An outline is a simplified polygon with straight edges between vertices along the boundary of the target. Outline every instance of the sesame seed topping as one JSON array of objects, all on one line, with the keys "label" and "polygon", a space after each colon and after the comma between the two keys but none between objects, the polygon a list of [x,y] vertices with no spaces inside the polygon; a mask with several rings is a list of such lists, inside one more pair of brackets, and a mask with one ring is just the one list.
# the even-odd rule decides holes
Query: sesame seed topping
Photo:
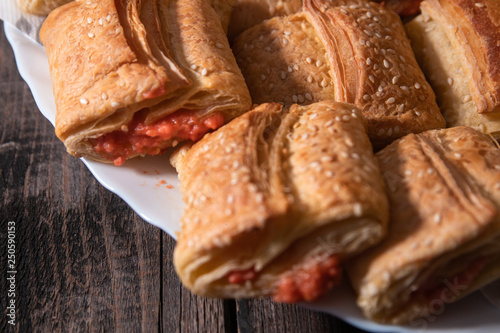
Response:
[{"label": "sesame seed topping", "polygon": [[360,217],[362,214],[362,207],[360,203],[355,203],[353,207],[353,212],[356,217]]},{"label": "sesame seed topping", "polygon": [[421,86],[417,81],[414,85],[414,86],[416,89],[420,89],[421,87]]},{"label": "sesame seed topping", "polygon": [[307,63],[311,64],[312,63],[312,59],[309,57],[307,57],[306,60]]},{"label": "sesame seed topping", "polygon": [[263,81],[266,80],[266,77],[263,73],[261,76],[261,80]]},{"label": "sesame seed topping", "polygon": [[312,83],[313,81],[313,77],[309,75],[307,79],[308,83]]},{"label": "sesame seed topping", "polygon": [[110,22],[111,18],[111,16],[109,13],[106,17],[107,22]]},{"label": "sesame seed topping", "polygon": [[284,31],[284,34],[288,36],[292,34],[291,33],[290,31]]},{"label": "sesame seed topping", "polygon": [[368,11],[366,14],[366,15],[368,18],[372,18],[373,15],[372,12]]},{"label": "sesame seed topping", "polygon": [[365,45],[366,43],[367,42],[363,39],[359,39],[361,40],[359,41],[361,45]]},{"label": "sesame seed topping", "polygon": [[479,8],[481,8],[485,7],[485,4],[483,3],[475,3],[475,6]]},{"label": "sesame seed topping", "polygon": [[389,104],[393,104],[395,102],[395,98],[393,97],[389,97],[391,98],[387,99],[386,103]]},{"label": "sesame seed topping", "polygon": [[369,80],[373,83],[375,83],[375,79],[373,75],[369,75]]},{"label": "sesame seed topping", "polygon": [[289,66],[288,68],[288,72],[290,72],[290,74],[293,70],[292,67]]},{"label": "sesame seed topping", "polygon": [[95,37],[94,33],[90,32],[88,34],[89,39],[90,38],[91,38]]},{"label": "sesame seed topping", "polygon": [[316,62],[316,66],[319,67],[323,64],[320,60],[317,60]]},{"label": "sesame seed topping", "polygon": [[323,79],[321,83],[322,88],[323,87],[327,87],[328,85],[328,83],[326,79]]},{"label": "sesame seed topping", "polygon": [[283,38],[283,44],[287,44],[288,42],[289,41],[285,38]]},{"label": "sesame seed topping", "polygon": [[434,221],[436,224],[440,224],[441,220],[441,215],[440,213],[436,213],[434,216]]},{"label": "sesame seed topping", "polygon": [[227,203],[230,204],[234,202],[234,196],[233,194],[229,194],[227,198]]},{"label": "sesame seed topping", "polygon": [[374,34],[370,31],[366,30],[364,30],[364,33],[369,36],[372,37],[373,35]]},{"label": "sesame seed topping", "polygon": [[101,25],[105,24],[104,23],[103,18],[99,18],[98,23]]},{"label": "sesame seed topping", "polygon": [[400,86],[400,89],[404,91],[408,91],[410,89],[406,86]]},{"label": "sesame seed topping", "polygon": [[120,106],[120,104],[118,102],[114,101],[112,103],[111,101],[111,106],[115,108]]},{"label": "sesame seed topping", "polygon": [[415,113],[417,116],[421,116],[421,113],[419,111],[415,111]]},{"label": "sesame seed topping", "polygon": [[406,62],[406,58],[404,56],[400,55],[399,57],[402,62]]},{"label": "sesame seed topping", "polygon": [[325,122],[325,127],[328,127],[332,125],[333,124],[333,120],[331,118],[329,121],[328,120],[326,124]]},{"label": "sesame seed topping", "polygon": [[282,71],[280,76],[282,77],[280,78],[284,80],[286,77],[286,73],[283,71]]},{"label": "sesame seed topping", "polygon": [[89,103],[88,99],[84,98],[81,98],[80,101],[81,104],[86,105]]},{"label": "sesame seed topping", "polygon": [[343,8],[341,8],[340,11],[345,14],[348,14],[348,11]]},{"label": "sesame seed topping", "polygon": [[203,68],[201,72],[201,75],[205,76],[209,73],[208,72],[207,68]]},{"label": "sesame seed topping", "polygon": [[428,174],[433,174],[434,173],[434,169],[430,168],[428,168],[427,171]]},{"label": "sesame seed topping", "polygon": [[395,76],[394,76],[392,80],[392,83],[395,84],[398,82],[399,77]]},{"label": "sesame seed topping", "polygon": [[383,65],[384,63],[384,67],[389,68],[390,67],[390,63],[386,60],[384,58]]},{"label": "sesame seed topping", "polygon": [[366,93],[363,97],[364,100],[369,100],[370,98],[371,97],[367,94]]},{"label": "sesame seed topping", "polygon": [[292,98],[293,102],[296,103],[297,103],[298,99],[297,95],[293,95]]},{"label": "sesame seed topping", "polygon": [[306,99],[310,101],[313,99],[310,93],[306,93],[305,96]]},{"label": "sesame seed topping", "polygon": [[90,25],[93,21],[93,18],[89,17],[88,16],[87,21]]},{"label": "sesame seed topping", "polygon": [[466,95],[463,100],[464,103],[466,103],[470,101],[471,101],[471,96],[470,95]]},{"label": "sesame seed topping", "polygon": [[102,93],[101,96],[101,97],[103,100],[107,100],[108,99],[108,95],[106,93]]},{"label": "sesame seed topping", "polygon": [[462,156],[462,154],[458,153],[456,153],[454,154],[456,158],[461,158]]},{"label": "sesame seed topping", "polygon": [[367,58],[366,63],[367,65],[371,65],[372,63],[372,62],[371,58]]},{"label": "sesame seed topping", "polygon": [[298,71],[299,69],[299,67],[296,63],[293,67],[294,70]]},{"label": "sesame seed topping", "polygon": [[450,86],[453,85],[453,81],[454,83],[453,78],[449,77],[447,80],[447,82]]},{"label": "sesame seed topping", "polygon": [[300,95],[299,93],[298,98],[299,103],[303,103],[305,100],[303,95],[301,93]]}]

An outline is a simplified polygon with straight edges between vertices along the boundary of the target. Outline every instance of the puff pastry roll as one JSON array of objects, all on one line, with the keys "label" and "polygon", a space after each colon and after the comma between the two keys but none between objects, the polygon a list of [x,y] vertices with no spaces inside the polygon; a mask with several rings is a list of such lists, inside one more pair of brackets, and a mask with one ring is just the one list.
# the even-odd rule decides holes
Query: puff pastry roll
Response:
[{"label": "puff pastry roll", "polygon": [[411,134],[391,144],[376,154],[388,189],[390,208],[390,218],[388,236],[378,245],[347,263],[347,269],[354,287],[358,294],[358,304],[368,318],[380,322],[400,324],[418,324],[418,317],[441,314],[445,305],[463,297],[486,284],[500,277],[500,217],[499,213],[500,197],[500,151],[489,137],[469,127],[455,127],[450,129],[429,131],[419,134]]},{"label": "puff pastry roll", "polygon": [[57,109],[56,122],[56,133],[71,154],[121,164],[128,158],[146,154],[155,155],[182,140],[198,140],[208,131],[219,127],[229,120],[250,109],[251,103],[249,92],[229,46],[218,15],[206,0],[152,1],[112,0],[72,2],[53,11],[43,24],[40,35],[47,51]]},{"label": "puff pastry roll", "polygon": [[302,8],[302,0],[236,0],[236,1],[232,10],[228,35],[229,39],[232,40],[244,31],[253,26],[275,16],[285,16],[299,12]]},{"label": "puff pastry roll", "polygon": [[67,3],[73,0],[16,0],[23,11],[28,13],[43,16],[49,14],[52,10]]},{"label": "puff pastry roll", "polygon": [[254,103],[274,102],[307,104],[326,99],[352,103],[362,110],[369,123],[368,134],[375,146],[380,146],[408,133],[443,127],[445,123],[436,103],[435,96],[418,65],[405,34],[404,28],[398,15],[376,3],[359,0],[328,2],[309,0],[304,2],[303,13],[285,17],[275,17],[248,30],[238,37],[233,49],[252,96]]},{"label": "puff pastry roll", "polygon": [[473,127],[485,133],[489,133],[500,139],[500,43],[500,2],[495,0],[428,0],[421,3],[422,14],[405,25],[418,61],[434,90],[440,107],[449,127],[463,125]]},{"label": "puff pastry roll", "polygon": [[172,163],[179,172],[181,187],[186,204],[182,220],[182,227],[174,253],[174,264],[183,283],[195,293],[213,297],[249,297],[271,295],[276,301],[291,302],[314,299],[338,283],[341,277],[340,261],[378,242],[385,234],[388,209],[382,178],[366,133],[361,112],[352,105],[332,102],[321,102],[307,106],[292,106],[288,112],[278,103],[261,105],[239,117],[215,132],[209,134],[190,148],[181,148],[172,157]]}]

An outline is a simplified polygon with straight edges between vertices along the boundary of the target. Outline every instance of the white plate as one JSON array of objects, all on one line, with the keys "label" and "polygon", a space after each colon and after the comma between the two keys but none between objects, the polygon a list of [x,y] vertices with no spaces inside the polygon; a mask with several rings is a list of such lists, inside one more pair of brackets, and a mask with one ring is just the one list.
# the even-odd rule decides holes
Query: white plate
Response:
[{"label": "white plate", "polygon": [[[169,164],[166,156],[133,159],[127,162],[121,167],[81,159],[100,183],[123,199],[146,221],[160,228],[175,238],[175,232],[180,229],[180,217],[184,205],[182,201],[176,172]],[[376,332],[463,332],[500,332],[500,311],[491,306],[478,292],[454,304],[441,304],[436,307],[443,314],[418,320],[405,327],[377,325],[363,318],[360,310],[356,307],[354,294],[348,286],[341,286],[319,301],[312,304],[302,304],[306,307],[332,314],[361,329]],[[29,86],[40,110],[46,118],[54,124],[55,114],[55,107],[46,54],[42,46],[34,42],[10,24],[5,23],[5,33],[14,50],[19,72]]]}]

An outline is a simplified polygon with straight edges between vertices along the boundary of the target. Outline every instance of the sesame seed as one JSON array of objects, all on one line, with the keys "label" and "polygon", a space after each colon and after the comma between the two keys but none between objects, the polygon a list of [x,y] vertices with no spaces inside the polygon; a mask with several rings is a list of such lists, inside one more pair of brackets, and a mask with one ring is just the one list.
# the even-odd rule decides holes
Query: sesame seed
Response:
[{"label": "sesame seed", "polygon": [[483,3],[475,3],[475,6],[479,8],[481,8],[485,7],[485,4]]},{"label": "sesame seed", "polygon": [[308,83],[312,83],[313,81],[313,77],[309,75],[307,79]]},{"label": "sesame seed", "polygon": [[81,104],[86,105],[90,102],[85,98],[81,98],[80,101]]},{"label": "sesame seed", "polygon": [[429,32],[433,30],[435,28],[432,26],[428,26],[425,28],[425,32]]},{"label": "sesame seed", "polygon": [[295,104],[298,100],[298,99],[297,95],[293,95],[292,98],[292,99]]},{"label": "sesame seed", "polygon": [[235,195],[232,194],[228,195],[227,199],[227,203],[230,204],[234,202],[234,196]]},{"label": "sesame seed", "polygon": [[109,13],[106,17],[106,19],[109,23],[111,19],[111,15]]},{"label": "sesame seed", "polygon": [[345,138],[345,142],[349,147],[353,147],[354,145],[354,144],[351,138],[347,137]]},{"label": "sesame seed", "polygon": [[294,70],[298,71],[299,69],[299,67],[296,63],[293,67]]},{"label": "sesame seed", "polygon": [[436,213],[434,216],[434,221],[436,224],[440,224],[441,220],[441,215],[440,213]]},{"label": "sesame seed", "polygon": [[408,91],[410,89],[406,86],[400,86],[400,89],[404,91]]},{"label": "sesame seed", "polygon": [[351,157],[356,160],[360,160],[360,158],[359,154],[355,153],[351,154]]},{"label": "sesame seed", "polygon": [[384,67],[389,68],[390,67],[390,63],[386,60],[384,58],[383,65],[384,63]]},{"label": "sesame seed", "polygon": [[342,118],[342,120],[347,122],[348,120],[349,122],[350,118],[348,115],[343,115]]},{"label": "sesame seed", "polygon": [[93,18],[89,17],[88,16],[87,21],[90,25],[93,21]]},{"label": "sesame seed", "polygon": [[307,57],[306,60],[307,63],[311,64],[312,63],[312,59],[309,57]]},{"label": "sesame seed", "polygon": [[379,67],[379,65],[378,64],[374,64],[373,68],[375,69],[373,70],[377,70]]},{"label": "sesame seed", "polygon": [[327,87],[328,85],[328,81],[327,83],[326,79],[323,79],[321,83],[322,88],[323,87]]},{"label": "sesame seed", "polygon": [[369,80],[373,83],[375,83],[375,79],[373,75],[369,75]]},{"label": "sesame seed", "polygon": [[328,127],[332,125],[333,124],[333,120],[331,118],[329,121],[328,120],[326,124],[325,122],[325,127]]},{"label": "sesame seed", "polygon": [[111,101],[111,106],[114,108],[121,106],[120,105],[118,102],[114,101],[112,103]]},{"label": "sesame seed", "polygon": [[400,128],[397,126],[395,126],[394,129],[394,133],[397,134],[400,132]]},{"label": "sesame seed", "polygon": [[287,44],[288,42],[289,41],[285,38],[283,38],[283,44]]},{"label": "sesame seed", "polygon": [[367,65],[371,65],[372,63],[372,62],[371,58],[367,58],[366,63]]},{"label": "sesame seed", "polygon": [[284,31],[284,34],[288,36],[292,34],[291,33],[290,31]]},{"label": "sesame seed", "polygon": [[271,48],[268,46],[267,46],[263,49],[267,52],[271,52]]},{"label": "sesame seed", "polygon": [[421,116],[421,113],[418,111],[413,112],[418,116]]},{"label": "sesame seed", "polygon": [[309,118],[310,120],[314,119],[319,115],[317,113],[313,113]]},{"label": "sesame seed", "polygon": [[333,172],[329,170],[330,171],[326,171],[325,174],[325,176],[329,178],[333,177]]},{"label": "sesame seed", "polygon": [[104,23],[103,18],[99,18],[98,23],[101,25],[105,24]]},{"label": "sesame seed", "polygon": [[289,66],[288,68],[288,72],[290,72],[290,74],[293,70],[292,67]]},{"label": "sesame seed", "polygon": [[266,80],[266,76],[262,74],[261,77],[262,82],[263,81]]},{"label": "sesame seed", "polygon": [[466,95],[463,100],[464,103],[466,103],[470,101],[471,101],[471,96],[470,95]]},{"label": "sesame seed", "polygon": [[414,86],[416,89],[420,89],[421,87],[421,86],[417,81],[414,85]]},{"label": "sesame seed", "polygon": [[320,60],[317,60],[316,62],[316,66],[319,67],[323,64]]},{"label": "sesame seed", "polygon": [[286,78],[286,74],[283,70],[281,73],[281,79],[285,80],[284,79]]},{"label": "sesame seed", "polygon": [[428,174],[433,174],[434,173],[434,169],[430,168],[428,168],[427,171]]},{"label": "sesame seed", "polygon": [[447,82],[450,86],[453,85],[453,81],[454,83],[453,78],[449,77],[447,80]]},{"label": "sesame seed", "polygon": [[386,103],[389,104],[393,104],[395,102],[395,98],[393,97],[389,97],[391,98],[387,99]]},{"label": "sesame seed", "polygon": [[397,83],[399,78],[396,76],[394,76],[392,80],[392,83],[395,84]]},{"label": "sesame seed", "polygon": [[406,58],[404,56],[400,55],[399,57],[402,62],[406,62]]},{"label": "sesame seed", "polygon": [[378,90],[380,92],[384,91],[383,90],[383,89],[382,85],[379,85]]},{"label": "sesame seed", "polygon": [[366,43],[367,42],[363,39],[360,39],[359,43],[362,45],[365,45]]},{"label": "sesame seed", "polygon": [[456,158],[461,158],[462,156],[462,154],[458,153],[456,153],[454,154]]},{"label": "sesame seed", "polygon": [[348,11],[343,8],[341,8],[340,11],[345,14],[348,14]]},{"label": "sesame seed", "polygon": [[371,97],[367,94],[366,93],[363,97],[364,100],[369,100],[370,98]]},{"label": "sesame seed", "polygon": [[373,33],[367,30],[364,30],[364,33],[369,36],[372,37],[373,35]]},{"label": "sesame seed", "polygon": [[208,74],[208,70],[205,68],[203,68],[201,72],[201,75],[206,76]]},{"label": "sesame seed", "polygon": [[392,135],[392,130],[393,132],[392,128],[389,128],[387,132],[387,135],[390,136]]},{"label": "sesame seed", "polygon": [[310,93],[306,93],[305,96],[306,99],[310,101],[313,99]]},{"label": "sesame seed", "polygon": [[91,38],[95,37],[94,33],[90,32],[88,34],[89,39],[90,38]]},{"label": "sesame seed", "polygon": [[385,131],[382,127],[380,130],[379,128],[378,135],[379,136],[381,136],[385,134]]},{"label": "sesame seed", "polygon": [[366,14],[366,15],[368,18],[372,18],[373,15],[372,12],[368,11]]},{"label": "sesame seed", "polygon": [[107,100],[108,99],[108,95],[106,93],[102,93],[101,96],[101,97],[103,100]]},{"label": "sesame seed", "polygon": [[298,97],[298,99],[299,103],[303,103],[305,100],[303,95],[299,94]]},{"label": "sesame seed", "polygon": [[394,39],[393,43],[397,46],[399,46],[400,43],[398,39]]},{"label": "sesame seed", "polygon": [[360,217],[362,214],[362,207],[360,203],[355,203],[353,207],[353,212],[356,217]]}]

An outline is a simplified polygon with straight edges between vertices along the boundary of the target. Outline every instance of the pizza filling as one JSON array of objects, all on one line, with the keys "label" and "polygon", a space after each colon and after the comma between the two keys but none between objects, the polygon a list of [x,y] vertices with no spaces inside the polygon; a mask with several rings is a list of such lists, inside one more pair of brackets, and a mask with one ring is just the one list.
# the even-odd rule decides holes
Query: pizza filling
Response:
[{"label": "pizza filling", "polygon": [[151,124],[145,124],[145,112],[137,112],[131,122],[127,125],[122,126],[121,130],[114,131],[103,135],[95,139],[91,140],[94,150],[106,159],[112,161],[118,166],[122,165],[129,156],[137,154],[144,155],[155,155],[162,154],[169,146],[166,145],[167,141],[176,140],[181,141],[190,140],[194,142],[199,141],[208,131],[217,129],[224,124],[224,116],[220,113],[214,113],[201,118],[192,111],[186,110],[179,110]]}]

